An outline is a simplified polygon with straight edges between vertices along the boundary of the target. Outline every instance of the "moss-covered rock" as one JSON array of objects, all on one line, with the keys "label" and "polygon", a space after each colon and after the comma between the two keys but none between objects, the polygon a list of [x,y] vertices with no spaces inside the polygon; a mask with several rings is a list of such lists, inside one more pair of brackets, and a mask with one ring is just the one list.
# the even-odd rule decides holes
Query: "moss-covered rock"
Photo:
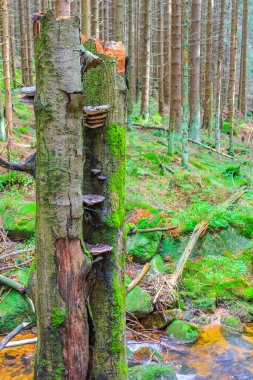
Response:
[{"label": "moss-covered rock", "polygon": [[216,299],[214,298],[199,298],[193,301],[192,300],[192,305],[196,308],[201,310],[209,314],[214,314],[216,311]]},{"label": "moss-covered rock", "polygon": [[180,343],[191,343],[195,342],[198,338],[201,332],[198,328],[187,322],[179,321],[181,320],[175,320],[166,330],[166,335],[172,338],[175,342]]},{"label": "moss-covered rock", "polygon": [[164,365],[155,364],[152,364],[148,365],[141,365],[130,368],[128,372],[128,380],[177,380],[177,377],[175,372],[172,366],[163,364]]},{"label": "moss-covered rock", "polygon": [[235,334],[242,333],[243,329],[243,326],[240,320],[237,318],[233,316],[222,316],[221,321],[222,326],[225,331],[230,333]]},{"label": "moss-covered rock", "polygon": [[226,306],[230,311],[232,314],[239,318],[242,322],[249,323],[253,321],[253,307],[252,303],[248,303],[244,301],[234,301],[236,302],[228,303],[227,302]]},{"label": "moss-covered rock", "polygon": [[144,264],[150,261],[156,253],[161,239],[161,233],[157,232],[152,233],[144,233],[146,234],[137,233],[136,235],[128,237],[126,241],[126,249],[129,255],[133,257],[134,262],[141,263],[139,264]]},{"label": "moss-covered rock", "polygon": [[202,315],[204,316],[200,316],[197,321],[197,324],[201,326],[203,326],[207,325],[211,323],[211,319],[210,316]]},{"label": "moss-covered rock", "polygon": [[166,270],[164,262],[161,256],[162,255],[156,254],[152,259],[150,263],[151,263],[151,268],[149,272],[151,274],[155,274],[162,273],[162,274],[166,272]]},{"label": "moss-covered rock", "polygon": [[[4,300],[0,304],[0,334],[5,334],[10,332],[22,322],[26,322],[35,321],[35,316],[32,310],[30,305],[27,300],[26,296],[22,295],[14,290],[6,290],[1,296],[1,300]],[[26,285],[29,273],[29,271],[20,269],[13,272],[11,277],[19,282],[24,285]]]},{"label": "moss-covered rock", "polygon": [[157,311],[151,314],[144,319],[141,320],[141,324],[146,328],[155,329],[162,329],[169,325],[169,324],[175,320],[179,320],[183,319],[184,315],[184,312],[180,309],[173,309],[171,310],[167,310],[163,312]]},{"label": "moss-covered rock", "polygon": [[[136,286],[131,292],[127,294],[126,299],[126,311],[131,314],[138,318],[143,318],[145,317],[153,311],[153,306],[151,300],[151,299],[147,293],[142,289],[140,287]],[[131,280],[126,276],[126,283],[127,287],[130,284]]]},{"label": "moss-covered rock", "polygon": [[144,364],[148,362],[150,363],[151,362],[158,363],[162,361],[163,359],[162,355],[151,347],[146,346],[138,349],[133,353],[135,365]]}]

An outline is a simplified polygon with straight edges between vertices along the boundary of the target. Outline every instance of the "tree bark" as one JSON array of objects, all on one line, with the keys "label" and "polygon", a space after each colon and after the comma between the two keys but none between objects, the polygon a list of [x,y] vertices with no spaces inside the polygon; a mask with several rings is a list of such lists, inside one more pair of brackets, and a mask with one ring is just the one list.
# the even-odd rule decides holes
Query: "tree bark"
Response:
[{"label": "tree bark", "polygon": [[206,52],[205,56],[206,60],[205,67],[205,99],[204,106],[203,123],[203,127],[207,130],[209,135],[211,134],[212,126],[212,69],[212,56],[213,34],[213,0],[208,0],[207,20],[206,41]]},{"label": "tree bark", "polygon": [[169,115],[170,111],[170,90],[171,84],[170,80],[171,76],[171,54],[170,56],[171,50],[171,1],[169,0],[165,0],[164,5],[164,113]]},{"label": "tree bark", "polygon": [[240,82],[239,103],[239,108],[244,118],[246,117],[246,108],[247,104],[246,99],[246,89],[247,67],[247,52],[248,30],[248,0],[244,0],[243,5],[243,10],[242,31],[242,40],[241,53],[240,74]]},{"label": "tree bark", "polygon": [[[50,12],[41,19],[41,32],[35,39],[37,91],[35,101],[36,130],[37,138],[36,169],[36,202],[37,206],[36,225],[36,258],[35,279],[38,340],[34,378],[37,380],[62,379],[76,380],[85,379],[87,375],[89,355],[89,334],[86,304],[86,277],[90,269],[90,261],[83,251],[81,245],[83,210],[82,190],[83,172],[83,154],[81,116],[83,104],[80,55],[81,51],[79,25],[76,19],[64,18],[56,20]],[[67,10],[62,9],[65,16]],[[60,6],[56,4],[59,13]]]},{"label": "tree bark", "polygon": [[57,0],[55,4],[55,14],[56,18],[61,17],[66,17],[70,16],[70,0]]},{"label": "tree bark", "polygon": [[[110,106],[105,126],[97,129],[85,128],[85,148],[86,156],[84,172],[84,194],[96,194],[103,195],[105,200],[92,210],[87,210],[84,217],[84,240],[90,244],[105,244],[114,248],[103,256],[103,260],[93,265],[91,278],[94,278],[94,284],[91,289],[89,298],[92,320],[94,328],[91,334],[91,358],[89,378],[93,380],[101,379],[110,380],[127,379],[126,366],[124,333],[125,327],[125,301],[124,268],[123,227],[125,211],[125,108],[126,87],[124,75],[117,72],[117,64],[114,58],[104,54],[100,56],[105,62],[104,66],[99,67],[86,73],[84,84],[87,105],[94,106],[106,104]],[[94,168],[99,168],[105,180],[101,182],[90,170]],[[88,49],[97,54],[91,41],[86,44]]]},{"label": "tree bark", "polygon": [[189,39],[190,41],[189,57],[190,61],[189,74],[189,86],[190,90],[189,99],[190,116],[189,127],[189,136],[195,141],[200,142],[201,113],[200,92],[200,44],[201,22],[201,0],[192,0],[191,14],[190,33]]},{"label": "tree bark", "polygon": [[128,3],[128,61],[129,59],[128,66],[128,80],[129,86],[128,91],[127,112],[127,127],[128,129],[132,129],[133,125],[133,105],[134,83],[134,31],[133,26],[134,28],[133,7],[133,0],[129,0]]},{"label": "tree bark", "polygon": [[163,0],[159,0],[157,6],[158,4],[158,34],[157,32],[158,40],[157,44],[158,60],[158,99],[159,105],[158,110],[160,115],[163,116],[164,114],[164,58],[163,51],[164,53],[163,42],[164,34],[163,15],[164,13]]},{"label": "tree bark", "polygon": [[142,87],[141,108],[141,117],[146,120],[149,116],[149,104],[150,82],[150,78],[151,46],[150,40],[151,34],[151,0],[143,0],[143,5],[142,10],[144,17],[141,23],[142,31],[142,36],[144,40],[143,46],[142,67]]},{"label": "tree bark", "polygon": [[29,77],[29,68],[28,60],[27,39],[27,35],[25,23],[25,16],[24,18],[25,13],[25,9],[24,4],[22,0],[18,0],[19,16],[20,39],[21,49],[21,53],[22,73],[22,81],[24,86],[29,86],[30,82]]},{"label": "tree bark", "polygon": [[228,116],[230,124],[229,150],[229,154],[233,156],[234,154],[234,111],[235,95],[236,73],[237,48],[237,27],[238,5],[238,0],[234,0],[232,6],[232,22],[231,26],[230,49],[230,57],[229,80],[229,99]]},{"label": "tree bark", "polygon": [[6,125],[7,145],[8,155],[10,156],[11,147],[13,135],[13,124],[12,101],[11,92],[10,69],[10,62],[9,39],[9,28],[8,7],[7,0],[2,0],[2,20],[3,50],[2,48],[3,56],[3,65],[4,79],[5,101],[5,113]]},{"label": "tree bark", "polygon": [[85,36],[89,38],[91,34],[91,13],[90,0],[82,0],[82,32]]},{"label": "tree bark", "polygon": [[9,0],[8,4],[9,14],[9,24],[10,42],[11,62],[11,68],[12,76],[13,88],[15,89],[17,88],[16,79],[16,45],[15,41],[14,24],[14,7],[13,0]]},{"label": "tree bark", "polygon": [[172,27],[171,50],[171,93],[170,116],[170,121],[168,139],[168,155],[174,155],[174,141],[175,131],[177,134],[181,134],[182,112],[182,93],[181,95],[182,87],[182,71],[182,58],[181,35],[181,8],[182,4],[181,0],[172,0]]},{"label": "tree bark", "polygon": [[30,0],[26,0],[26,19],[27,37],[27,41],[28,57],[29,77],[29,85],[32,86],[33,86],[34,83],[33,78],[33,64],[32,66],[33,60],[33,55],[32,36],[32,32],[31,27],[32,23],[31,19]]},{"label": "tree bark", "polygon": [[124,1],[122,0],[116,0],[116,12],[115,27],[115,31],[114,40],[117,41],[123,41],[124,33]]},{"label": "tree bark", "polygon": [[92,0],[91,7],[91,33],[92,37],[93,37],[97,39],[99,38],[99,26],[98,21],[99,15],[98,0]]}]

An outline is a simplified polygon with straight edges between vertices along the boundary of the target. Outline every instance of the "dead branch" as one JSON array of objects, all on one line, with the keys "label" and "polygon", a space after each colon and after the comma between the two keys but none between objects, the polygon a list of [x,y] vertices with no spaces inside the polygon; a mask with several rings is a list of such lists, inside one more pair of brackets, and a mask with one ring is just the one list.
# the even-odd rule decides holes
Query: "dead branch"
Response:
[{"label": "dead branch", "polygon": [[13,347],[21,346],[29,344],[33,344],[37,343],[37,338],[34,338],[30,339],[14,341],[9,343],[5,346],[6,348]]},{"label": "dead branch", "polygon": [[146,229],[134,229],[130,230],[128,234],[130,236],[139,233],[148,233],[153,232],[166,231],[164,232],[175,230],[179,227],[177,226],[172,226],[170,227],[162,227]]},{"label": "dead branch", "polygon": [[149,263],[145,264],[142,270],[138,276],[130,283],[126,290],[127,295],[130,291],[131,291],[138,285],[148,272],[151,267],[151,265],[152,264]]},{"label": "dead branch", "polygon": [[13,280],[3,275],[0,275],[0,283],[19,292],[19,293],[24,294],[26,292],[26,288],[21,284],[16,281]]},{"label": "dead branch", "polygon": [[33,249],[23,249],[25,250],[14,251],[16,252],[11,252],[7,254],[1,255],[0,257],[0,261],[1,261],[7,258],[15,256],[22,254],[23,254],[27,253],[32,252],[35,250]]},{"label": "dead branch", "polygon": [[4,338],[2,340],[0,343],[0,352],[7,345],[9,341],[15,337],[17,335],[31,323],[26,323],[24,322],[18,326]]},{"label": "dead branch", "polygon": [[13,163],[3,160],[5,159],[0,158],[0,166],[9,170],[11,170],[28,173],[29,174],[33,176],[35,176],[35,154],[31,155],[33,156],[28,157],[28,159],[24,162],[26,163],[20,164]]},{"label": "dead branch", "polygon": [[196,141],[189,138],[188,137],[188,141],[192,143],[202,147],[210,151],[218,154],[230,159],[237,161],[239,161],[238,159],[225,153],[220,152],[217,150],[207,145],[197,142]]}]

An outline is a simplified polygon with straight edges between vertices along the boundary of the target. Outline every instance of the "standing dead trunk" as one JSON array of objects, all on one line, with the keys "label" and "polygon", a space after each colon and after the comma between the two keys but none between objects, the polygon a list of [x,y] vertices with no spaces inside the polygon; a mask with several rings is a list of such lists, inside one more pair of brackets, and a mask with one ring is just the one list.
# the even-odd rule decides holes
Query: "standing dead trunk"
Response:
[{"label": "standing dead trunk", "polygon": [[91,13],[90,0],[82,0],[82,5],[81,9],[82,15],[82,32],[85,36],[89,38],[91,34]]},{"label": "standing dead trunk", "polygon": [[[123,227],[125,211],[125,106],[126,89],[124,74],[124,68],[120,65],[117,73],[117,64],[116,59],[104,54],[100,56],[106,64],[86,73],[84,80],[84,86],[87,106],[97,106],[106,104],[110,106],[104,126],[97,128],[85,128],[85,140],[84,144],[86,155],[84,174],[85,181],[84,186],[84,194],[99,194],[105,198],[102,202],[94,206],[85,208],[83,235],[86,242],[92,245],[101,244],[109,251],[103,255],[103,260],[93,265],[91,275],[94,284],[91,289],[89,299],[93,329],[91,333],[91,358],[89,379],[94,380],[100,379],[109,380],[127,380],[125,350],[125,302],[124,269]],[[115,43],[107,43],[105,47],[105,53],[113,54]],[[96,54],[93,43],[89,41],[86,46]],[[123,51],[123,46],[116,43],[119,48]],[[93,170],[98,168],[98,172]]]},{"label": "standing dead trunk", "polygon": [[150,75],[151,45],[150,41],[151,31],[151,0],[143,0],[143,6],[142,10],[144,18],[141,23],[142,31],[142,36],[144,40],[143,46],[142,69],[142,88],[141,109],[141,117],[146,120],[149,116],[149,104],[150,82]]},{"label": "standing dead trunk", "polygon": [[189,75],[189,86],[190,90],[189,99],[190,114],[189,129],[189,134],[190,138],[200,143],[201,112],[200,85],[200,44],[201,22],[201,0],[192,0],[191,14],[190,33],[190,41],[189,56],[190,60]]},{"label": "standing dead trunk", "polygon": [[13,134],[13,126],[12,103],[11,93],[10,70],[10,62],[9,39],[9,26],[8,7],[7,0],[2,0],[2,36],[3,50],[2,48],[3,56],[3,65],[4,79],[5,101],[5,112],[6,124],[7,146],[8,154],[10,157],[11,146]]},{"label": "standing dead trunk", "polygon": [[230,49],[230,58],[229,81],[229,97],[228,116],[230,124],[229,152],[230,155],[234,156],[234,111],[235,95],[236,73],[237,48],[237,27],[238,5],[238,0],[234,0],[232,6],[232,22],[231,26]]},{"label": "standing dead trunk", "polygon": [[246,117],[246,104],[247,106],[246,97],[246,88],[247,66],[247,51],[248,29],[248,0],[244,0],[243,10],[242,31],[242,41],[241,54],[240,75],[240,82],[239,103],[239,108],[244,118]]},{"label": "standing dead trunk", "polygon": [[[86,277],[90,268],[90,261],[83,251],[81,244],[83,212],[82,184],[83,178],[83,155],[81,118],[83,85],[81,80],[80,39],[79,23],[77,19],[63,18],[55,20],[52,13],[47,13],[41,20],[41,32],[35,39],[37,91],[35,101],[37,145],[36,162],[36,202],[37,206],[36,225],[36,258],[35,279],[38,338],[34,379],[39,380],[64,379],[75,380],[86,379],[89,359],[89,334],[86,304]],[[58,14],[60,8],[58,3]]]},{"label": "standing dead trunk", "polygon": [[24,3],[22,0],[18,0],[19,18],[20,38],[21,50],[21,54],[22,74],[22,79],[23,85],[28,86],[29,86],[30,82],[29,73],[28,54],[27,45],[27,35],[25,21],[25,10]]},{"label": "standing dead trunk", "polygon": [[174,152],[174,141],[175,131],[177,134],[181,134],[182,112],[182,105],[181,107],[182,95],[181,93],[182,89],[182,62],[181,29],[181,8],[182,4],[181,0],[172,0],[172,27],[171,50],[171,93],[170,116],[170,121],[168,139],[168,154],[173,156]]}]

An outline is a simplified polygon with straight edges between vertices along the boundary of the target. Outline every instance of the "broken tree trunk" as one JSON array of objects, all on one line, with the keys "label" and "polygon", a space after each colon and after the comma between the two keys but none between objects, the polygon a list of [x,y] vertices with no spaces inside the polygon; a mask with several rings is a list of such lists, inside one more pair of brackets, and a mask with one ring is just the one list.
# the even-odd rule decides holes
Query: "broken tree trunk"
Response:
[{"label": "broken tree trunk", "polygon": [[36,306],[38,333],[38,339],[34,378],[38,380],[61,379],[77,380],[86,378],[89,358],[89,333],[86,306],[86,277],[90,269],[90,260],[83,252],[81,244],[83,211],[82,183],[83,179],[83,156],[81,116],[83,105],[83,86],[81,78],[81,64],[80,60],[81,50],[79,21],[75,18],[61,18],[56,21],[51,11],[41,18],[41,32],[35,39],[35,46],[37,89],[34,105],[35,106],[37,143],[36,164],[36,203],[37,207],[36,224],[36,255],[35,278]]},{"label": "broken tree trunk", "polygon": [[171,285],[175,287],[177,284],[181,276],[186,263],[197,242],[199,238],[203,236],[205,232],[215,213],[219,212],[223,212],[233,204],[246,192],[246,188],[242,188],[235,193],[224,202],[216,207],[213,213],[212,213],[204,220],[197,224],[184,251],[179,261],[178,262],[175,270],[171,277]]},{"label": "broken tree trunk", "polygon": [[26,291],[25,286],[3,275],[0,275],[0,284],[4,285],[13,289],[17,291],[22,294],[24,294]]},{"label": "broken tree trunk", "polygon": [[[126,88],[124,74],[121,66],[113,56],[100,54],[105,63],[103,66],[90,70],[84,77],[84,87],[87,106],[94,106],[109,105],[108,114],[105,125],[99,128],[91,129],[84,125],[84,148],[86,152],[84,174],[84,194],[95,194],[103,196],[104,200],[98,204],[85,209],[83,234],[85,241],[91,245],[101,244],[114,248],[103,255],[103,259],[92,266],[92,276],[95,280],[90,292],[89,301],[93,326],[93,330],[91,334],[91,346],[90,379],[127,380],[127,369],[125,353],[125,340],[124,336],[125,324],[124,250],[123,243],[123,226],[125,210],[125,110]],[[124,50],[123,44],[107,43],[104,49],[111,55],[121,51],[123,56]],[[88,41],[86,47],[97,54],[93,41]]]}]

